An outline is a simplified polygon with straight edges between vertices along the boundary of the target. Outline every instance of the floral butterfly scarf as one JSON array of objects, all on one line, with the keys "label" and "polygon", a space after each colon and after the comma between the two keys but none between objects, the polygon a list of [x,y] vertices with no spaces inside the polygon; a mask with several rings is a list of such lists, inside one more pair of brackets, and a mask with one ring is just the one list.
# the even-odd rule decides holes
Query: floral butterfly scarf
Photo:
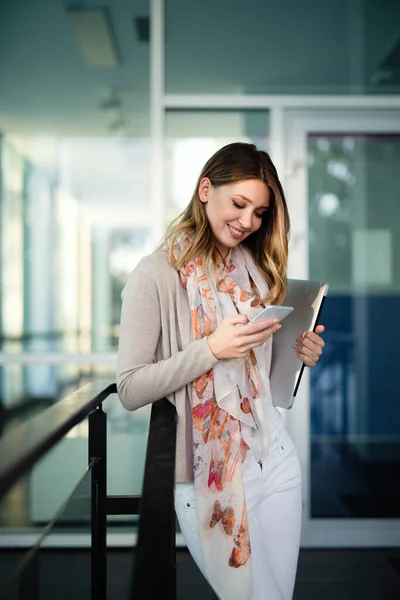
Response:
[{"label": "floral butterfly scarf", "polygon": [[[228,600],[251,599],[252,586],[251,554],[245,498],[242,476],[242,466],[249,448],[243,438],[242,431],[244,427],[257,428],[253,407],[260,395],[260,381],[256,356],[251,350],[247,359],[220,360],[214,368],[196,379],[192,386],[193,462],[198,525],[207,577],[221,598]],[[190,306],[192,331],[194,341],[210,335],[218,326],[225,316],[244,313],[250,319],[260,312],[260,292],[265,295],[267,287],[248,250],[239,246],[233,249],[231,265],[226,265],[222,260],[217,266],[216,271],[207,269],[199,257],[180,270],[181,281],[187,292]],[[238,264],[249,277],[248,291],[240,287],[231,276]],[[181,236],[179,244],[181,250],[190,243],[190,236]]]}]

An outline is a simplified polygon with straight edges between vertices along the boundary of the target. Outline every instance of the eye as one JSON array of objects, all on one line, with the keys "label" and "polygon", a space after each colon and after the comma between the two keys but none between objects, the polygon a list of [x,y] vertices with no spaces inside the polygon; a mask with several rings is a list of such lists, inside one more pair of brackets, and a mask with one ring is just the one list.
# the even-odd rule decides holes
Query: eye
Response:
[{"label": "eye", "polygon": [[233,200],[232,201],[233,205],[238,208],[241,209],[245,208],[244,207]]}]

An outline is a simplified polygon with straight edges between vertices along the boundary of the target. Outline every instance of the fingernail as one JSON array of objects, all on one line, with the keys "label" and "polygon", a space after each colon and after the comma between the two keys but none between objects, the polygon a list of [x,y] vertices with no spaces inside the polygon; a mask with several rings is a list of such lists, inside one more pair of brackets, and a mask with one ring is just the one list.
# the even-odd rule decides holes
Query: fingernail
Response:
[{"label": "fingernail", "polygon": [[275,324],[279,322],[279,319],[275,318],[273,320],[273,324]]}]

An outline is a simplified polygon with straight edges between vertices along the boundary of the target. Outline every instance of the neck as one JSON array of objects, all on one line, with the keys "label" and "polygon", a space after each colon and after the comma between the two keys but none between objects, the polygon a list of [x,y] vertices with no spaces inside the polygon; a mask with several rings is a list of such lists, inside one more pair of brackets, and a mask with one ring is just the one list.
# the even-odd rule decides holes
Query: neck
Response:
[{"label": "neck", "polygon": [[222,252],[216,245],[216,250],[222,259],[225,264],[225,262],[227,257],[229,253],[229,249],[224,249]]}]

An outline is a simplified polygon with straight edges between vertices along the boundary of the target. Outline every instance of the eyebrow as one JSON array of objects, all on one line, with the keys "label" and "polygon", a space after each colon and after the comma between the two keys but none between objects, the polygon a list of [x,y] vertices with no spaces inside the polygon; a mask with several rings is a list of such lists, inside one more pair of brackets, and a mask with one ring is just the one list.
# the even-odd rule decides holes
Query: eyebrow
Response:
[{"label": "eyebrow", "polygon": [[[251,204],[254,202],[245,196],[241,194],[234,194],[234,196],[239,197],[248,202]],[[271,207],[269,205],[267,206],[261,206],[256,209],[258,210],[267,210]]]}]

